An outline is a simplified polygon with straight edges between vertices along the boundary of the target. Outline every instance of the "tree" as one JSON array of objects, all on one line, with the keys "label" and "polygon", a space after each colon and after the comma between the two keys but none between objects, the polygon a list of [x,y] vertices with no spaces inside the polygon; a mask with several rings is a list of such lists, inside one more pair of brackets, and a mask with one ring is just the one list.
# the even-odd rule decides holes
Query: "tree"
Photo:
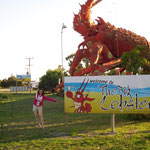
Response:
[{"label": "tree", "polygon": [[127,68],[125,69],[129,72],[133,72],[133,74],[140,73],[142,71],[144,73],[146,73],[147,70],[149,73],[150,67],[150,62],[148,61],[150,57],[148,48],[145,47],[140,45],[137,45],[131,52],[127,52],[122,55],[121,59],[121,63],[122,67]]},{"label": "tree", "polygon": [[16,86],[16,77],[14,76],[12,76],[8,78],[7,81],[9,86]]},{"label": "tree", "polygon": [[[7,79],[3,79],[0,84],[1,87],[4,88],[9,88],[11,86],[16,86],[16,77],[15,76],[11,76]],[[24,83],[20,81],[17,81],[17,85],[20,86],[24,86]]]},{"label": "tree", "polygon": [[7,80],[8,79],[3,79],[1,82],[1,86],[2,88],[6,88],[9,87]]},{"label": "tree", "polygon": [[[62,73],[62,65],[59,65],[57,69],[55,70]],[[66,71],[63,67],[63,70],[64,76],[68,76],[68,71]]]},{"label": "tree", "polygon": [[46,73],[46,74],[41,77],[40,80],[39,84],[39,88],[41,88],[47,91],[53,90],[59,83],[59,79],[63,78],[62,77],[61,70],[58,68],[54,70],[50,70],[50,68]]}]

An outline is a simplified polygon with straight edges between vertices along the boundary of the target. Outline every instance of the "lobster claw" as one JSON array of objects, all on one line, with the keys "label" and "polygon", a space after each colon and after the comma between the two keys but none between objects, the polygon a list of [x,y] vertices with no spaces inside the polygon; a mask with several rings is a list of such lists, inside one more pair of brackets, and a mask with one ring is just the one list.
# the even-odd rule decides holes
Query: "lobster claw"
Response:
[{"label": "lobster claw", "polygon": [[72,98],[73,100],[73,93],[69,91],[68,92],[67,90],[66,95],[68,98]]}]

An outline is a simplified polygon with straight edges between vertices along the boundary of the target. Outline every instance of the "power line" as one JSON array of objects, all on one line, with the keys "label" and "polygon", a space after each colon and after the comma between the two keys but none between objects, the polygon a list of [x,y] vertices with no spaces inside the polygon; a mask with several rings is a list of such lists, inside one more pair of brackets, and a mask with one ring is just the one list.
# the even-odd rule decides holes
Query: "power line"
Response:
[{"label": "power line", "polygon": [[[31,70],[30,69],[32,65],[31,64],[31,59],[35,59],[32,57],[28,57],[24,58],[29,60],[29,64],[26,66],[28,66],[27,70],[27,74],[31,75]],[[31,78],[29,82],[30,93],[31,95]]]}]

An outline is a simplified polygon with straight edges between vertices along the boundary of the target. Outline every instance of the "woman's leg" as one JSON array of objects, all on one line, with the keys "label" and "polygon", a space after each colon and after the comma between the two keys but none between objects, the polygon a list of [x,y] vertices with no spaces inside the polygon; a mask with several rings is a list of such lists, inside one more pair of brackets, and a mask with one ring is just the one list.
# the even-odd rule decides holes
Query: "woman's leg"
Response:
[{"label": "woman's leg", "polygon": [[40,123],[39,118],[38,111],[35,110],[34,113],[38,126],[39,127],[40,127]]},{"label": "woman's leg", "polygon": [[45,128],[44,125],[43,112],[42,106],[40,109],[39,107],[39,115],[42,125],[43,130]]}]

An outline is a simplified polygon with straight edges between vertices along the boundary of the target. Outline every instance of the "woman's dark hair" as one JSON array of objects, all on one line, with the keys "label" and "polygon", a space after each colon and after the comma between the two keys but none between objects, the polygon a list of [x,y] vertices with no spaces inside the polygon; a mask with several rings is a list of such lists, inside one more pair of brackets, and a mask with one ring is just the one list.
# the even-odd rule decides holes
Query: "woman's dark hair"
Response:
[{"label": "woman's dark hair", "polygon": [[41,90],[43,91],[42,96],[44,96],[44,90],[42,89],[39,89],[37,93],[39,94],[37,95],[41,94],[38,92]]}]

